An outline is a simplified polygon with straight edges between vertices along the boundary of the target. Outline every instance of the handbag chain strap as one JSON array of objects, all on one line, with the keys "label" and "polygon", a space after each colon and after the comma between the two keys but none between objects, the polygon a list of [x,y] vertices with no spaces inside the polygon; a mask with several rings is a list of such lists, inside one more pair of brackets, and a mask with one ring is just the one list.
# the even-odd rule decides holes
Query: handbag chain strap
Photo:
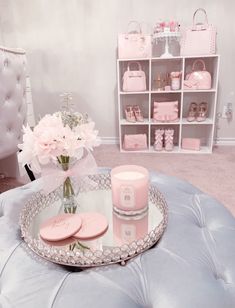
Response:
[{"label": "handbag chain strap", "polygon": [[204,68],[201,70],[205,71],[206,69],[205,62],[201,59],[197,59],[199,60],[195,60],[193,63],[192,67],[192,71],[195,71],[195,66],[199,63],[201,63],[203,67]]},{"label": "handbag chain strap", "polygon": [[203,24],[200,25],[206,25],[207,27],[208,23],[208,19],[207,14],[205,10],[206,9],[200,8],[199,8],[194,12],[193,19],[193,29],[194,29],[198,28],[196,26],[201,23],[196,24],[195,21],[197,13],[200,11],[204,13],[204,17],[205,19]]}]

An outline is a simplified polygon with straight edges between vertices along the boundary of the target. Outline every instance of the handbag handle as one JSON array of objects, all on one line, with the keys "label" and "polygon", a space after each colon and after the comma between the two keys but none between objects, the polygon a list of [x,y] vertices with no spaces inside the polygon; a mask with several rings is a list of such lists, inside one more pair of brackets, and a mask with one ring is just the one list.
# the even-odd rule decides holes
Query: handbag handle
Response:
[{"label": "handbag handle", "polygon": [[196,64],[201,63],[203,67],[203,69],[201,70],[205,71],[206,69],[205,62],[201,59],[197,59],[199,60],[195,60],[193,63],[192,67],[192,71],[195,71],[195,68]]},{"label": "handbag handle", "polygon": [[[206,9],[200,8],[199,8],[194,12],[193,19],[193,30],[197,30],[197,25],[205,26],[202,28],[201,27],[201,31],[203,28],[205,29],[207,25],[208,27],[208,19],[207,14],[205,10]],[[195,20],[196,18],[196,16],[199,11],[203,12],[204,14],[204,23],[202,24],[200,23],[196,24]]]},{"label": "handbag handle", "polygon": [[138,65],[138,70],[141,71],[142,71],[142,68],[140,62],[136,61],[134,62],[128,62],[127,70],[130,71],[130,65],[135,63],[136,64]]},{"label": "handbag handle", "polygon": [[[128,24],[128,33],[137,33],[141,34],[142,32],[141,26],[139,22],[132,20],[134,21],[130,21]],[[130,31],[130,25],[133,24],[134,24],[138,26],[138,30],[136,31]]]}]

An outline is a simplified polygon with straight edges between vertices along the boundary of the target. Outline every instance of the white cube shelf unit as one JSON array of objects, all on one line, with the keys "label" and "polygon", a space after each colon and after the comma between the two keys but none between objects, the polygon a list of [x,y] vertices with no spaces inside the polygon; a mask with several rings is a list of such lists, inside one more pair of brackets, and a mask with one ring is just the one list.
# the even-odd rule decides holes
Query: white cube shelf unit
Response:
[{"label": "white cube shelf unit", "polygon": [[[180,56],[169,58],[161,58],[157,57],[137,59],[117,59],[118,102],[119,120],[119,132],[120,152],[167,153],[193,153],[197,154],[212,153],[216,116],[217,94],[218,85],[219,63],[220,58],[219,55],[205,55],[201,56]],[[191,72],[192,63],[197,59],[201,59],[205,62],[206,70],[210,72],[212,79],[212,87],[208,90],[187,90],[183,88],[183,81],[187,73]],[[147,83],[147,90],[143,92],[124,92],[122,88],[122,77],[127,68],[128,62],[136,62],[140,62],[143,70],[145,71]],[[164,101],[178,100],[179,108],[179,120],[175,122],[157,122],[153,120],[153,109],[154,101]],[[172,72],[173,71],[182,71],[181,86],[180,90],[160,91],[154,88],[156,77],[159,73],[163,74]],[[171,152],[163,150],[159,151],[154,151],[154,131],[159,128],[174,128],[174,148]],[[127,151],[123,149],[124,134],[141,134],[143,133],[147,134],[148,146],[147,150]],[[204,102],[208,102],[208,108],[207,119],[201,123],[196,121],[190,122],[187,121],[187,114],[191,102],[199,103]],[[139,105],[144,117],[144,122],[138,122],[132,123],[127,121],[125,117],[125,107],[128,105]],[[201,151],[182,149],[182,138],[200,138],[201,144]]]}]

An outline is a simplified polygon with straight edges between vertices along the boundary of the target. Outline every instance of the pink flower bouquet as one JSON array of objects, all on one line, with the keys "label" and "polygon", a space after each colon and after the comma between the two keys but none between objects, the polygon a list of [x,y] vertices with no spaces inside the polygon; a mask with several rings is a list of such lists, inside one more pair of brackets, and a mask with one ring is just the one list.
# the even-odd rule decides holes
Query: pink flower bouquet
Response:
[{"label": "pink flower bouquet", "polygon": [[[94,129],[95,123],[86,116],[68,111],[63,111],[49,115],[45,115],[34,128],[34,131],[28,126],[24,127],[23,143],[18,146],[22,151],[19,154],[19,160],[23,165],[28,164],[32,171],[42,174],[42,180],[44,191],[48,193],[52,191],[63,183],[63,196],[65,204],[65,212],[76,212],[76,207],[74,204],[74,190],[71,181],[71,177],[81,177],[85,175],[93,173],[96,168],[95,160],[91,154],[92,149],[100,144],[100,139],[98,136],[98,131]],[[68,209],[72,205],[72,209]]]}]

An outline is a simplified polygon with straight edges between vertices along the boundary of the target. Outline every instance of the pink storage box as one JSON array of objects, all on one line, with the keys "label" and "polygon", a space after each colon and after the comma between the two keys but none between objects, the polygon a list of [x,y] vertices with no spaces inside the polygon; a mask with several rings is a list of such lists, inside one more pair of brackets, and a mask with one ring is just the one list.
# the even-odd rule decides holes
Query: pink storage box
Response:
[{"label": "pink storage box", "polygon": [[192,150],[199,151],[200,151],[200,139],[196,138],[183,138],[182,141],[182,149]]}]

